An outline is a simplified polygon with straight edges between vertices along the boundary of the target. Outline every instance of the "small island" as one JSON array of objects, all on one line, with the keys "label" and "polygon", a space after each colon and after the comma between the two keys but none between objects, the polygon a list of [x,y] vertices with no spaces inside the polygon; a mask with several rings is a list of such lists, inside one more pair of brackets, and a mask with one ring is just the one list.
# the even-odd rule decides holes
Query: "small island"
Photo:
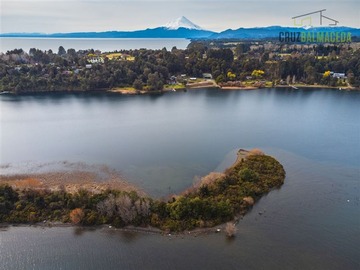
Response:
[{"label": "small island", "polygon": [[222,173],[213,172],[204,177],[197,183],[180,194],[171,196],[165,200],[155,199],[133,189],[124,189],[119,186],[103,185],[96,189],[86,189],[86,185],[78,189],[67,189],[63,186],[55,188],[41,186],[38,179],[26,179],[32,183],[32,187],[15,185],[20,182],[24,184],[24,178],[13,176],[0,176],[0,223],[7,224],[35,224],[39,223],[54,224],[68,224],[90,226],[107,224],[116,227],[122,227],[157,228],[164,232],[177,232],[202,228],[210,228],[223,223],[236,220],[247,212],[257,200],[275,188],[279,188],[284,183],[285,171],[282,165],[275,159],[256,149],[249,151],[240,149],[235,163]]}]

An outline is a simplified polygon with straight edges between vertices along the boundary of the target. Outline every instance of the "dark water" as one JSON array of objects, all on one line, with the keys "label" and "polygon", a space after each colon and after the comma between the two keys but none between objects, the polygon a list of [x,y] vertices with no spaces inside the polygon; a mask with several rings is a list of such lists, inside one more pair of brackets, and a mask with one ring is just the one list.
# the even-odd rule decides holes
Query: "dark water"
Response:
[{"label": "dark water", "polygon": [[170,51],[174,45],[179,49],[185,49],[190,42],[188,39],[166,39],[162,38],[150,39],[145,39],[137,38],[139,39],[124,38],[126,39],[118,38],[114,39],[94,38],[0,38],[0,52],[4,52],[18,48],[22,48],[24,51],[29,52],[30,48],[36,48],[42,50],[47,50],[51,49],[54,53],[58,51],[59,46],[62,46],[66,49],[73,48],[76,50],[93,49],[97,49],[103,52],[106,52],[118,50],[125,50],[145,48],[150,49],[161,49],[165,47]]},{"label": "dark water", "polygon": [[121,171],[133,182],[141,186],[152,195],[163,196],[173,191],[178,192],[191,184],[195,175],[203,175],[210,171],[222,168],[233,161],[235,149],[258,147],[273,155],[283,163],[287,172],[285,183],[282,188],[266,195],[238,225],[238,233],[235,241],[228,241],[222,233],[203,236],[171,237],[138,233],[127,233],[106,229],[82,232],[72,228],[47,228],[9,227],[0,233],[0,269],[292,269],[359,269],[360,247],[360,197],[360,93],[329,90],[282,90],[269,89],[256,91],[234,91],[200,90],[156,96],[79,95],[41,95],[14,97],[1,95],[0,100],[1,156],[2,172],[21,169],[36,171],[38,166],[47,162],[53,164],[63,161],[104,164]]}]

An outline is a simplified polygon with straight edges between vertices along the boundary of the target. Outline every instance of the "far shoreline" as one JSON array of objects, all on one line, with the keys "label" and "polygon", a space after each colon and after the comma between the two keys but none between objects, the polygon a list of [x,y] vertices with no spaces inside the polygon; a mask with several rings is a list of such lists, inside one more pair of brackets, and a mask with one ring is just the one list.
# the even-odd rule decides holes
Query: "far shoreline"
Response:
[{"label": "far shoreline", "polygon": [[330,90],[335,90],[351,92],[356,91],[360,91],[360,88],[352,87],[339,87],[320,85],[298,85],[280,85],[259,87],[251,86],[242,87],[232,86],[225,86],[221,87],[218,85],[188,85],[185,87],[171,88],[167,88],[160,90],[149,91],[141,90],[131,90],[126,87],[122,87],[111,89],[95,89],[86,91],[82,90],[74,90],[68,91],[64,90],[52,91],[35,91],[23,93],[17,93],[10,91],[4,91],[0,92],[0,95],[16,95],[20,96],[24,95],[49,94],[84,94],[88,93],[99,94],[115,94],[132,96],[137,95],[157,95],[172,92],[184,92],[194,90],[201,90],[208,89],[232,91],[247,91],[251,90],[272,89],[287,89],[300,90],[304,89],[315,90],[319,89]]}]

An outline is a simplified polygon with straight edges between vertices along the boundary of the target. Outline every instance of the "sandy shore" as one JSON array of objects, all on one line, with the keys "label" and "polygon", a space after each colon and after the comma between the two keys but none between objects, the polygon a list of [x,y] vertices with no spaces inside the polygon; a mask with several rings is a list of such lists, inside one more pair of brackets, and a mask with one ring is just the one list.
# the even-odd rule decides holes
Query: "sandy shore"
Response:
[{"label": "sandy shore", "polygon": [[224,90],[256,90],[266,88],[290,88],[295,87],[300,89],[305,88],[328,89],[340,89],[346,91],[359,91],[359,88],[349,87],[348,86],[344,87],[335,87],[323,85],[286,85],[266,86],[262,88],[251,86],[240,87],[238,86],[221,86],[217,85],[214,81],[203,81],[205,82],[192,83],[188,83],[185,88],[180,88],[176,89],[168,88],[163,90],[153,91],[147,91],[141,90],[141,91],[119,88],[108,90],[108,92],[114,93],[118,93],[126,95],[135,95],[152,94],[156,94],[160,93],[167,92],[179,91],[187,89],[193,89],[214,88]]},{"label": "sandy shore", "polygon": [[207,80],[199,82],[191,83],[186,84],[186,88],[191,89],[208,88],[221,88],[216,83],[214,80]]},{"label": "sandy shore", "polygon": [[145,94],[145,91],[139,91],[126,89],[120,88],[115,88],[117,89],[113,89],[106,91],[109,92],[114,93],[118,93],[128,95],[132,95]]},{"label": "sandy shore", "polygon": [[182,88],[177,87],[179,88],[165,88],[162,90],[149,91],[141,90],[132,90],[119,88],[115,89],[108,90],[107,92],[113,93],[117,93],[125,95],[142,95],[155,94],[159,94],[167,92],[173,92],[186,90],[186,87],[180,87]]},{"label": "sandy shore", "polygon": [[151,91],[139,90],[135,90],[124,88],[116,88],[114,89],[108,90],[107,92],[113,93],[117,93],[125,95],[140,95],[155,94],[159,94],[170,90],[159,90]]},{"label": "sandy shore", "polygon": [[[295,87],[300,89],[303,88],[309,88],[326,89],[339,89],[341,88],[341,90],[352,90],[359,91],[360,89],[358,88],[346,86],[340,87],[338,85],[337,87],[324,85],[298,85],[294,84],[296,85],[278,85],[274,86],[274,88],[289,88]],[[273,88],[273,87],[269,87],[272,88]]]},{"label": "sandy shore", "polygon": [[223,90],[255,90],[259,89],[258,87],[248,86],[243,87],[229,86],[224,86],[220,88]]}]

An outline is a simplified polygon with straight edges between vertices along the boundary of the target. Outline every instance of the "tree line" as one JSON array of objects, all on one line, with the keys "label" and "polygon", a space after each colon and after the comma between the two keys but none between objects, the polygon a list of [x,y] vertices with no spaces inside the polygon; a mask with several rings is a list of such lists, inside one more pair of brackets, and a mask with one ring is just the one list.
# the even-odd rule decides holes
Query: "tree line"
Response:
[{"label": "tree line", "polygon": [[[17,93],[22,93],[38,91],[77,91],[106,90],[116,87],[132,87],[138,90],[145,90],[149,91],[160,90],[175,77],[185,73],[188,77],[202,77],[204,73],[210,73],[217,82],[238,81],[244,81],[253,75],[255,71],[262,71],[262,75],[252,79],[268,80],[276,84],[289,78],[294,81],[308,84],[339,85],[345,82],[330,76],[324,78],[324,73],[328,71],[343,73],[347,76],[347,82],[356,87],[360,87],[360,50],[356,47],[346,44],[336,45],[290,46],[274,44],[260,44],[240,43],[235,46],[228,47],[217,42],[215,47],[210,41],[198,41],[190,43],[186,50],[181,50],[174,47],[170,51],[165,48],[160,50],[122,50],[121,53],[134,57],[133,61],[110,59],[98,51],[66,49],[60,46],[58,52],[40,50],[33,48],[27,53],[21,49],[15,49],[0,55],[0,91],[9,91]],[[103,62],[93,63],[89,69],[89,55],[97,55],[103,58]],[[178,82],[186,83],[186,81],[179,79]]]}]

